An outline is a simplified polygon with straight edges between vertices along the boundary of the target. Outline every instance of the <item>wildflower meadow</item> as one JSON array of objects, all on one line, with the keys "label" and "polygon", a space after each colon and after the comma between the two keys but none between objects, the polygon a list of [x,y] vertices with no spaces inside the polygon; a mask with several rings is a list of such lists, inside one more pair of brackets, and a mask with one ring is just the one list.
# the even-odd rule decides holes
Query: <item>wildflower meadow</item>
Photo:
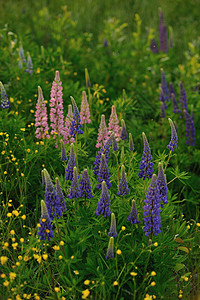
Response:
[{"label": "wildflower meadow", "polygon": [[0,51],[0,259],[0,300],[31,299],[35,300],[106,299],[130,300],[171,299],[200,300],[200,136],[200,52],[199,19],[200,3],[195,0],[189,4],[186,0],[163,3],[157,0],[149,1],[122,2],[90,1],[31,1],[13,2],[9,0],[1,6]]}]

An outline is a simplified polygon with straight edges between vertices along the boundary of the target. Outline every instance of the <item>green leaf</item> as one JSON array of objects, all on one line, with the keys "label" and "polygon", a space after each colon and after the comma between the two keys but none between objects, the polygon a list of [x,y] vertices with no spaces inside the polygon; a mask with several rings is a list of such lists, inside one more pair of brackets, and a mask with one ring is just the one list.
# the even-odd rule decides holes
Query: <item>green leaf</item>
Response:
[{"label": "green leaf", "polygon": [[189,249],[186,247],[181,246],[176,249],[178,249],[184,251],[184,252],[189,253]]},{"label": "green leaf", "polygon": [[174,268],[175,272],[176,270],[177,272],[185,267],[185,265],[180,263],[177,263],[175,267]]}]

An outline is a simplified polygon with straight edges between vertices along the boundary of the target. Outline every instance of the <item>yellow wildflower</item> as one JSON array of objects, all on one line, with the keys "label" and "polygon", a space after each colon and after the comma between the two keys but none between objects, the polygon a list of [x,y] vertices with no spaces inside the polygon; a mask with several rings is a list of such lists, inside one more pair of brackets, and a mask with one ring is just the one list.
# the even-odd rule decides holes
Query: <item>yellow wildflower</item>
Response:
[{"label": "yellow wildflower", "polygon": [[9,257],[3,256],[1,256],[0,259],[2,265],[3,265],[7,262],[8,258]]},{"label": "yellow wildflower", "polygon": [[85,280],[84,283],[85,285],[89,285],[90,284],[90,280]]},{"label": "yellow wildflower", "polygon": [[86,290],[82,291],[82,295],[83,293],[82,298],[83,299],[85,299],[89,296],[90,292],[87,288]]}]

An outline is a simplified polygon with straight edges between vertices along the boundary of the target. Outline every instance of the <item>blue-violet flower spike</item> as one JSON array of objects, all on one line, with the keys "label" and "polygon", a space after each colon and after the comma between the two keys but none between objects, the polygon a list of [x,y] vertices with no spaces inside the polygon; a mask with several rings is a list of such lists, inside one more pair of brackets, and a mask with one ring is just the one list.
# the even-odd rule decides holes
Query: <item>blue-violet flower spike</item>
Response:
[{"label": "blue-violet flower spike", "polygon": [[[167,204],[168,203],[167,198],[167,184],[163,168],[162,163],[159,163],[158,165],[158,169],[157,184],[157,188],[158,192],[160,195],[161,201],[165,204]],[[165,205],[161,204],[161,208],[162,207]]]},{"label": "blue-violet flower spike", "polygon": [[98,217],[101,213],[104,217],[106,217],[110,216],[111,213],[110,208],[110,199],[107,186],[105,181],[103,181],[102,184],[102,190],[101,197],[98,203],[97,204],[97,209],[95,213]]},{"label": "blue-violet flower spike", "polygon": [[82,174],[81,180],[80,181],[80,185],[81,197],[85,198],[85,199],[87,198],[88,199],[93,197],[92,192],[90,180],[89,178],[87,169],[85,169]]},{"label": "blue-violet flower spike", "polygon": [[102,153],[101,158],[99,169],[98,176],[98,181],[97,188],[101,188],[101,185],[102,181],[105,181],[107,185],[108,189],[109,188],[113,185],[110,182],[110,176],[108,167],[105,155],[103,154]]},{"label": "blue-violet flower spike", "polygon": [[75,144],[71,143],[70,148],[70,154],[67,166],[65,172],[65,179],[68,180],[72,180],[73,176],[73,170],[76,165],[75,154],[74,149],[74,145]]},{"label": "blue-violet flower spike", "polygon": [[140,177],[138,178],[143,178],[144,181],[147,178],[151,178],[153,173],[153,163],[151,162],[152,158],[151,152],[146,136],[144,132],[142,134],[143,138],[144,146],[143,154],[140,165],[140,170],[141,170],[138,175]]},{"label": "blue-violet flower spike", "polygon": [[133,224],[140,223],[140,221],[138,219],[136,204],[135,200],[132,200],[132,206],[130,214],[127,219],[127,221],[130,221],[132,225]]},{"label": "blue-violet flower spike", "polygon": [[177,132],[175,126],[173,122],[170,118],[168,118],[171,128],[171,138],[170,142],[167,146],[167,147],[170,151],[174,151],[177,148],[178,140]]},{"label": "blue-violet flower spike", "polygon": [[110,237],[107,251],[106,256],[107,261],[109,259],[115,258],[114,257],[114,237]]},{"label": "blue-violet flower spike", "polygon": [[153,174],[150,186],[147,192],[146,199],[144,200],[145,204],[143,208],[143,217],[144,223],[143,232],[144,230],[146,236],[150,235],[152,240],[153,233],[155,236],[161,232],[160,228],[161,228],[160,207],[160,196],[157,189],[157,183],[156,176],[157,175]]},{"label": "blue-violet flower spike", "polygon": [[70,97],[72,102],[74,113],[73,118],[70,129],[70,133],[75,139],[76,134],[83,134],[83,131],[80,129],[84,126],[80,123],[81,121],[80,114],[76,103],[73,97],[71,95]]},{"label": "blue-violet flower spike", "polygon": [[126,166],[122,165],[121,170],[121,179],[119,184],[118,189],[117,195],[121,195],[123,196],[128,194],[130,190],[127,186],[127,181],[125,171],[125,167]]},{"label": "blue-violet flower spike", "polygon": [[10,103],[8,99],[8,97],[6,93],[5,89],[1,81],[0,80],[0,85],[1,99],[1,103],[0,107],[3,109],[11,108],[10,107]]},{"label": "blue-violet flower spike", "polygon": [[120,138],[123,140],[127,139],[127,135],[126,126],[124,121],[122,118],[121,122],[122,128]]},{"label": "blue-violet flower spike", "polygon": [[78,181],[78,174],[77,169],[78,168],[74,167],[73,172],[73,177],[71,186],[69,195],[67,197],[71,199],[75,198],[79,198],[81,195],[81,194]]},{"label": "blue-violet flower spike", "polygon": [[64,145],[63,140],[60,141],[61,145],[61,161],[67,161],[67,157],[66,150]]},{"label": "blue-violet flower spike", "polygon": [[41,216],[39,226],[39,230],[38,235],[40,236],[40,240],[44,240],[48,239],[50,242],[50,240],[53,236],[52,226],[51,222],[47,209],[46,205],[44,201],[45,200],[41,200]]},{"label": "blue-violet flower spike", "polygon": [[111,215],[111,221],[110,230],[108,234],[110,237],[116,237],[117,235],[116,224],[116,220],[115,215],[113,212]]},{"label": "blue-violet flower spike", "polygon": [[59,198],[62,211],[62,213],[67,210],[64,197],[60,184],[58,177],[55,178],[56,185],[56,189],[57,197]]}]

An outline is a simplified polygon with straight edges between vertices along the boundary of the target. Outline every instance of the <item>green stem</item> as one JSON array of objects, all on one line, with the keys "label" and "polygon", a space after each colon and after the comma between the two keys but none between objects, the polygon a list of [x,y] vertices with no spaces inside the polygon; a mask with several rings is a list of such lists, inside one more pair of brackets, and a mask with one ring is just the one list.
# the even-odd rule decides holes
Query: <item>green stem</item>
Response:
[{"label": "green stem", "polygon": [[86,144],[87,136],[87,131],[86,128],[87,130],[86,124],[85,122],[84,125],[84,144]]},{"label": "green stem", "polygon": [[171,157],[172,150],[171,149],[168,157],[168,159],[165,166],[164,172],[164,174],[169,163],[169,161]]},{"label": "green stem", "polygon": [[[59,240],[62,241],[61,237],[61,233],[58,222],[57,218],[55,216],[56,224],[56,228],[59,236]],[[64,248],[61,244],[61,249],[65,258],[66,259],[67,259],[64,249]]]}]

